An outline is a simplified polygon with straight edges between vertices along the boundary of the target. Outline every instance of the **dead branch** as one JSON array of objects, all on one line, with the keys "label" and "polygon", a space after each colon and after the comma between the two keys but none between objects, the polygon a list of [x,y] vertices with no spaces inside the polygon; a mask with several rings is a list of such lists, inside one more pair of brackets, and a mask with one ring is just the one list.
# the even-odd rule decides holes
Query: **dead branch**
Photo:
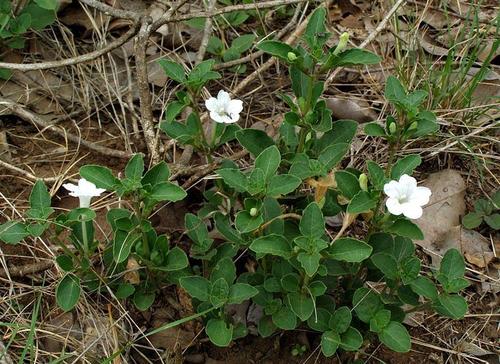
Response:
[{"label": "dead branch", "polygon": [[35,63],[14,63],[0,62],[0,68],[23,71],[23,72],[37,70],[42,70],[56,68],[88,62],[98,58],[121,46],[136,35],[138,30],[138,26],[134,24],[128,31],[118,38],[102,48],[85,54],[70,58],[54,61]]},{"label": "dead branch", "polygon": [[68,133],[65,129],[48,123],[39,116],[22,105],[1,97],[0,98],[0,105],[2,105],[16,115],[24,120],[31,122],[39,127],[49,130],[70,141],[107,156],[121,158],[130,158],[131,154],[129,153],[113,149],[91,142],[84,140],[79,136]]},{"label": "dead branch", "polygon": [[21,266],[17,266],[9,267],[8,272],[4,269],[0,269],[0,277],[6,278],[9,277],[24,277],[25,275],[37,273],[48,269],[54,266],[54,260],[43,260],[41,261]]}]

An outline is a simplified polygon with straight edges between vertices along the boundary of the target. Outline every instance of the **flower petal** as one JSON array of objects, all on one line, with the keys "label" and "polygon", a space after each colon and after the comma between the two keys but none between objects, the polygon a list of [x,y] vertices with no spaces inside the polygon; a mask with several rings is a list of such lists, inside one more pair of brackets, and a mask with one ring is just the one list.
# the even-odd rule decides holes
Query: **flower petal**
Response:
[{"label": "flower petal", "polygon": [[394,215],[400,215],[403,211],[402,206],[396,198],[388,198],[386,202],[386,206],[389,212]]},{"label": "flower petal", "polygon": [[432,193],[430,189],[426,187],[417,187],[413,193],[410,198],[410,202],[416,204],[420,206],[422,206],[426,205],[429,201]]},{"label": "flower petal", "polygon": [[211,97],[205,101],[205,104],[206,108],[210,111],[216,111],[218,106],[218,101],[216,98],[212,97]]},{"label": "flower petal", "polygon": [[241,113],[243,109],[243,102],[240,100],[231,100],[228,105],[227,104],[226,111],[227,113],[232,115]]},{"label": "flower petal", "polygon": [[387,182],[384,186],[384,192],[388,197],[396,199],[397,198],[400,196],[400,187],[399,182],[393,180],[388,183]]},{"label": "flower petal", "polygon": [[399,182],[399,183],[405,186],[406,186],[406,192],[409,192],[417,187],[417,182],[415,178],[410,176],[406,174],[404,174],[400,177]]},{"label": "flower petal", "polygon": [[417,219],[421,217],[423,213],[423,209],[419,206],[413,203],[405,203],[401,205],[402,207],[404,216],[411,219]]},{"label": "flower petal", "polygon": [[71,183],[68,183],[61,185],[67,190],[74,193],[78,190],[79,187],[76,185]]},{"label": "flower petal", "polygon": [[209,115],[212,120],[218,123],[224,123],[224,116],[214,111],[211,111]]},{"label": "flower petal", "polygon": [[221,90],[218,92],[217,99],[219,103],[224,105],[224,107],[231,101],[230,94],[223,90]]}]

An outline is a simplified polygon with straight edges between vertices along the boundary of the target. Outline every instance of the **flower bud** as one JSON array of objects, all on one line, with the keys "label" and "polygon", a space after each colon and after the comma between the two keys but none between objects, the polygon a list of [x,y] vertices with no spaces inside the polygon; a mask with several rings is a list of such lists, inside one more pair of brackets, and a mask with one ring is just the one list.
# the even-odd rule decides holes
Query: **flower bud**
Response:
[{"label": "flower bud", "polygon": [[418,122],[416,121],[414,121],[410,126],[408,130],[416,130],[418,126]]},{"label": "flower bud", "polygon": [[349,39],[349,33],[345,32],[341,34],[338,45],[337,46],[333,53],[336,55],[343,51],[346,47]]},{"label": "flower bud", "polygon": [[395,122],[391,122],[389,125],[389,130],[390,134],[395,134],[397,129],[396,123]]},{"label": "flower bud", "polygon": [[297,58],[297,55],[293,52],[288,52],[287,55],[287,57],[290,62],[294,62]]},{"label": "flower bud", "polygon": [[364,173],[362,173],[359,177],[358,179],[360,188],[364,191],[368,191],[368,178],[366,174]]},{"label": "flower bud", "polygon": [[251,207],[249,214],[251,214],[249,215],[253,217],[257,216],[258,212],[258,209],[254,207],[252,209]]}]

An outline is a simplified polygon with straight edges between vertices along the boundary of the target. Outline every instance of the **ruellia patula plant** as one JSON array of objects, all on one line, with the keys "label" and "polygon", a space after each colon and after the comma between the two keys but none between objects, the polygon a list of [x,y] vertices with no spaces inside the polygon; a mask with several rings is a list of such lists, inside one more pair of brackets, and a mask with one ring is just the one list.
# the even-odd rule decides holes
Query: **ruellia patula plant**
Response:
[{"label": "ruellia patula plant", "polygon": [[[216,346],[228,346],[231,342],[249,334],[245,323],[236,321],[227,307],[248,301],[262,312],[258,325],[258,334],[266,338],[279,330],[311,329],[321,335],[321,350],[326,357],[339,351],[358,351],[366,344],[377,339],[396,352],[410,351],[410,337],[403,323],[406,316],[415,311],[426,310],[455,319],[463,318],[468,305],[459,292],[467,287],[464,261],[458,250],[450,250],[443,257],[439,268],[423,273],[412,239],[423,239],[423,233],[413,220],[420,218],[431,194],[428,188],[419,186],[412,174],[422,161],[418,154],[397,158],[399,149],[410,139],[422,138],[438,130],[435,115],[421,106],[428,95],[420,90],[410,92],[393,76],[386,81],[385,96],[394,111],[384,122],[366,124],[365,133],[373,137],[385,139],[389,146],[389,156],[383,167],[369,159],[361,170],[344,165],[343,160],[357,131],[357,123],[351,120],[332,121],[331,112],[322,98],[325,74],[339,67],[379,63],[379,57],[365,50],[347,48],[348,34],[343,34],[335,47],[327,47],[330,36],[325,26],[326,9],[318,8],[311,16],[300,45],[295,47],[273,40],[261,41],[256,47],[287,65],[293,93],[279,95],[288,107],[275,139],[257,129],[242,129],[236,124],[244,107],[243,102],[233,98],[224,90],[203,101],[201,89],[222,75],[212,70],[213,60],[206,60],[187,72],[178,64],[168,61],[160,62],[167,75],[179,85],[175,100],[168,103],[161,129],[181,145],[191,145],[210,160],[213,152],[226,142],[245,148],[252,158],[251,167],[243,169],[229,159],[220,163],[215,183],[206,185],[203,207],[185,215],[185,237],[189,242],[189,252],[173,245],[168,237],[157,233],[149,218],[159,203],[183,200],[187,193],[170,180],[168,164],[161,162],[145,172],[143,157],[138,154],[131,158],[120,180],[106,167],[92,165],[81,167],[79,185],[65,184],[64,188],[80,199],[80,208],[54,216],[46,186],[41,182],[36,183],[30,196],[30,207],[23,221],[10,221],[0,226],[0,239],[14,245],[29,236],[49,235],[65,252],[56,259],[62,277],[56,289],[57,302],[63,310],[72,310],[83,290],[131,300],[138,309],[145,310],[151,306],[159,289],[170,284],[179,285],[190,295],[198,317],[203,317],[206,335]],[[95,213],[90,206],[90,199],[107,191],[121,197],[121,207],[108,210],[107,220],[114,234],[107,241],[95,241]],[[342,215],[342,226],[334,231],[326,228],[325,219]],[[201,121],[206,111],[212,127],[204,128]],[[132,267],[137,279],[124,279]]]}]

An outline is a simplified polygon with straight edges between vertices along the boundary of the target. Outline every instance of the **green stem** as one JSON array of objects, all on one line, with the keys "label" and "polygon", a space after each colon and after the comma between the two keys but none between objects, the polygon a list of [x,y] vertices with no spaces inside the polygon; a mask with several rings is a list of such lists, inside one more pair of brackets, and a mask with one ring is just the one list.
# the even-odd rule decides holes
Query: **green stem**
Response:
[{"label": "green stem", "polygon": [[302,127],[299,133],[299,143],[297,149],[297,153],[302,153],[305,145],[305,140],[308,132],[307,128],[303,127]]},{"label": "green stem", "polygon": [[84,255],[86,258],[90,258],[89,255],[88,233],[87,230],[85,220],[81,222],[82,226],[82,235],[83,243]]}]

